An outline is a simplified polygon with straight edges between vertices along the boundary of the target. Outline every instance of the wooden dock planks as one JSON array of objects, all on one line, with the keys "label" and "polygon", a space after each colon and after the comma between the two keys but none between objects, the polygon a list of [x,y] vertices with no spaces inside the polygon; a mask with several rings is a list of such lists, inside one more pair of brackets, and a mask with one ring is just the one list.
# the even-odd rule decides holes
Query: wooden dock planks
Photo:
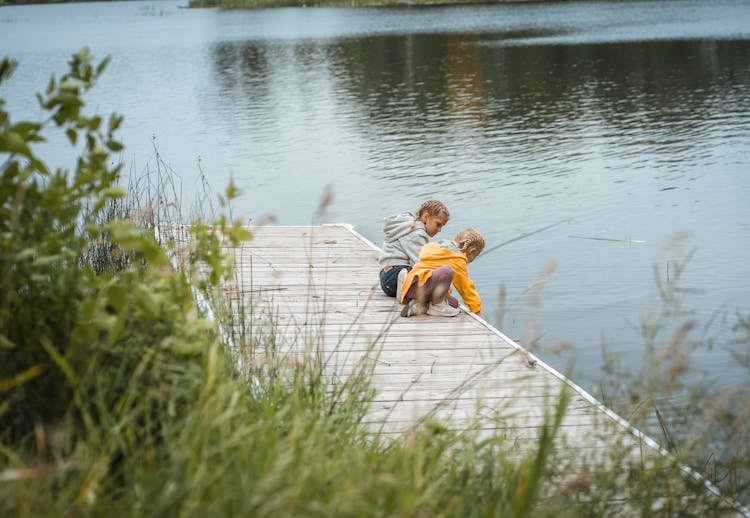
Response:
[{"label": "wooden dock planks", "polygon": [[365,363],[371,367],[375,392],[367,419],[379,433],[404,433],[430,416],[443,421],[453,429],[475,425],[487,433],[506,433],[520,441],[537,438],[547,416],[552,415],[562,389],[571,389],[572,396],[562,427],[560,444],[599,457],[616,443],[630,445],[635,456],[656,454],[659,447],[606,409],[591,396],[484,321],[467,312],[453,318],[426,316],[403,318],[398,315],[402,306],[381,292],[378,281],[378,248],[345,224],[308,227],[267,226],[252,228],[253,239],[237,249],[233,249],[237,280],[225,290],[262,324],[264,319],[273,321],[275,348],[286,357],[303,359],[313,354],[324,363],[327,374],[343,378],[355,372]]}]

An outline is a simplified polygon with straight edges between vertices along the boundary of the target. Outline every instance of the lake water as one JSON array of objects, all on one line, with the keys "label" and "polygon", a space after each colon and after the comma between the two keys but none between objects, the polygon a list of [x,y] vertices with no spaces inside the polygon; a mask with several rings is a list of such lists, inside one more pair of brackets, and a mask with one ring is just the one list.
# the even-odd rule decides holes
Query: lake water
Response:
[{"label": "lake water", "polygon": [[[731,384],[748,376],[724,350],[742,332],[734,329],[735,311],[750,312],[750,2],[737,0],[551,3],[406,9],[287,9],[232,11],[186,9],[183,0],[0,7],[0,53],[20,61],[15,75],[0,91],[14,117],[39,117],[34,92],[43,91],[51,74],[61,74],[71,54],[88,45],[96,57],[112,56],[110,67],[88,99],[90,108],[104,115],[116,110],[126,116],[121,135],[127,147],[122,159],[137,173],[153,165],[154,147],[181,178],[184,199],[193,199],[201,169],[214,189],[221,192],[232,177],[243,192],[233,211],[249,221],[274,213],[280,225],[346,221],[379,245],[382,218],[435,197],[446,203],[453,216],[440,238],[472,225],[485,235],[489,248],[553,224],[560,224],[510,243],[478,259],[469,269],[485,301],[485,316],[510,336],[537,347],[544,359],[563,371],[573,362],[577,380],[588,388],[600,375],[603,344],[637,370],[645,344],[638,326],[660,309],[655,271],[673,280],[680,262],[693,252],[680,282],[682,307],[700,324],[691,337],[713,339],[713,348],[696,351],[692,364]],[[52,164],[73,166],[71,154],[54,141],[43,148]],[[327,186],[335,198],[321,218],[314,215]],[[689,233],[676,247],[664,248],[680,231]],[[562,343],[573,346],[557,355],[550,351]],[[505,309],[500,319],[500,288],[505,290]],[[550,263],[555,270],[538,282]]]}]

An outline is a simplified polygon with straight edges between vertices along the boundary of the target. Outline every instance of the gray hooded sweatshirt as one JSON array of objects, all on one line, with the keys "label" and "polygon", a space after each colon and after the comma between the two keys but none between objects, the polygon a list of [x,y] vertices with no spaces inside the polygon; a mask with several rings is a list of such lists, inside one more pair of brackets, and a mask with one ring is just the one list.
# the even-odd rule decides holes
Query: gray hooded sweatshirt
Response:
[{"label": "gray hooded sweatshirt", "polygon": [[407,265],[412,266],[417,262],[422,246],[429,241],[430,237],[421,221],[416,221],[414,228],[410,229],[415,217],[412,212],[403,212],[394,216],[384,219],[384,230],[385,238],[379,260],[381,268],[391,265]]}]

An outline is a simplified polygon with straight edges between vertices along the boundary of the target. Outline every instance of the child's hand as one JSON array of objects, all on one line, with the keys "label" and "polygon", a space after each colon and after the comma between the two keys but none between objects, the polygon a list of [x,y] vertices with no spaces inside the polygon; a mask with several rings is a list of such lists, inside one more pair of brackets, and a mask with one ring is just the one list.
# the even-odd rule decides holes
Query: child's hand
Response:
[{"label": "child's hand", "polygon": [[449,295],[445,297],[448,303],[451,307],[456,308],[459,306],[459,302],[458,301],[455,297]]}]

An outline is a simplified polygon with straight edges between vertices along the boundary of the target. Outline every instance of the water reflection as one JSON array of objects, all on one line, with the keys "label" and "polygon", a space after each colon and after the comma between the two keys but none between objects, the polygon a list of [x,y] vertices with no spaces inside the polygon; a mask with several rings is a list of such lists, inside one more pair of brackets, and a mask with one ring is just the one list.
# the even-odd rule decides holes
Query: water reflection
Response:
[{"label": "water reflection", "polygon": [[[218,108],[273,124],[304,125],[311,121],[292,117],[285,110],[320,123],[345,125],[370,144],[372,167],[366,172],[386,181],[403,177],[403,167],[413,172],[410,183],[450,175],[453,183],[474,183],[481,178],[504,185],[535,182],[535,176],[558,177],[577,173],[582,162],[596,159],[632,175],[643,168],[656,169],[655,177],[675,180],[687,173],[684,163],[709,166],[717,162],[717,136],[723,141],[719,160],[742,161],[741,157],[725,155],[733,140],[747,136],[747,105],[750,62],[750,44],[746,41],[705,41],[634,43],[597,45],[500,47],[504,34],[370,36],[331,42],[297,43],[227,42],[216,45],[213,52],[218,82]],[[279,136],[268,130],[256,136],[261,143]]]}]

